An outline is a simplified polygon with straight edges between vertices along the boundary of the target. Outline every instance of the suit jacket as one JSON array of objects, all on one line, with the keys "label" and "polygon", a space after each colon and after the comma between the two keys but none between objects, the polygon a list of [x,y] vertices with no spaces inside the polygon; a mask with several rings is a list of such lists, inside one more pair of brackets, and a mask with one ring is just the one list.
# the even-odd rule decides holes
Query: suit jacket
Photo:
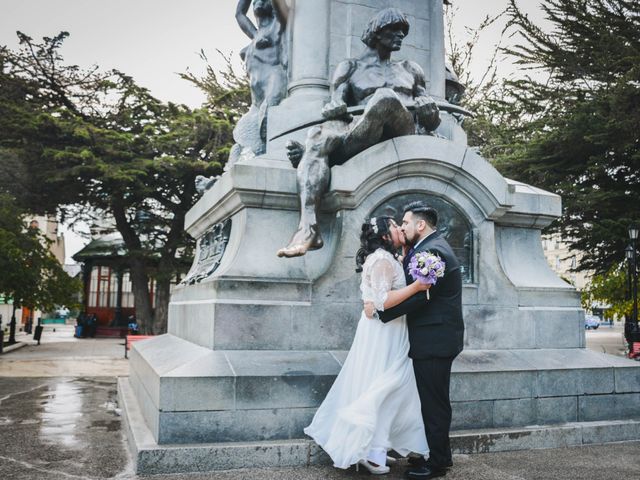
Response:
[{"label": "suit jacket", "polygon": [[[426,238],[411,255],[419,252],[428,251],[439,255],[445,261],[445,273],[430,290],[430,301],[426,297],[426,292],[420,292],[394,307],[378,313],[381,320],[385,323],[403,315],[407,316],[410,347],[409,357],[417,359],[421,359],[434,357],[453,358],[459,354],[463,348],[464,325],[462,311],[462,280],[459,262],[450,246],[437,230]],[[407,265],[410,259],[406,258],[404,264],[405,275],[408,285],[414,280],[408,273]]]}]

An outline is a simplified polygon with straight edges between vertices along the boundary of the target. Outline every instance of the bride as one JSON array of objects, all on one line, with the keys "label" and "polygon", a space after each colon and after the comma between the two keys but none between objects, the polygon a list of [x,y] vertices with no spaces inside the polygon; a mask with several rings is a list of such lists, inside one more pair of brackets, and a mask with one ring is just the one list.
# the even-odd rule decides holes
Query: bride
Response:
[{"label": "bride", "polygon": [[[412,452],[425,455],[428,450],[412,363],[408,356],[409,344],[405,316],[386,323],[369,319],[362,311],[351,348],[341,370],[332,387],[305,432],[331,456],[335,467],[345,469],[354,464],[361,465],[374,474],[388,474],[387,451],[392,449],[404,456]],[[380,311],[393,307],[428,286],[415,281],[407,287],[402,266],[394,254],[404,243],[404,236],[391,217],[375,217],[362,225],[361,247],[356,256],[357,271],[362,271],[361,288],[363,301],[372,301]]]}]

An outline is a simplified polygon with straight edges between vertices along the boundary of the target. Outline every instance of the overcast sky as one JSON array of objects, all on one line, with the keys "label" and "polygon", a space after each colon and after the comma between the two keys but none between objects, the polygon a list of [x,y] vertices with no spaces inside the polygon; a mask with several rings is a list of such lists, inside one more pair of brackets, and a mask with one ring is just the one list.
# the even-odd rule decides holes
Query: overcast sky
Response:
[{"label": "overcast sky", "polygon": [[[192,107],[198,106],[204,98],[198,90],[176,74],[188,70],[198,73],[205,69],[197,53],[202,49],[215,67],[222,65],[217,49],[227,54],[233,54],[239,67],[238,53],[249,41],[237,26],[234,15],[238,0],[0,0],[2,12],[0,19],[0,44],[17,49],[17,30],[37,39],[46,36],[52,36],[64,30],[71,34],[63,46],[62,53],[67,63],[88,67],[97,63],[102,69],[116,68],[131,76],[162,100],[186,104]],[[498,13],[506,7],[508,0],[451,0],[457,10],[455,32],[459,39],[465,39],[465,26],[475,27],[485,15]],[[483,36],[483,41],[478,50],[477,67],[481,69],[494,43],[498,40],[501,26],[497,25]],[[85,241],[67,232],[67,257],[77,252]],[[536,21],[541,18],[538,2],[521,0],[520,2]],[[504,69],[507,73],[511,67],[504,65]]]}]

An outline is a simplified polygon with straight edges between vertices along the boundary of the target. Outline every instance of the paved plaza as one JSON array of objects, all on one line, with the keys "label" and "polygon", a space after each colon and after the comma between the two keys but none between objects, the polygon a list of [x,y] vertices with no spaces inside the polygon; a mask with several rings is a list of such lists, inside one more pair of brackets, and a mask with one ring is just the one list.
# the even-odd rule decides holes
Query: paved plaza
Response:
[{"label": "paved plaza", "polygon": [[[74,339],[72,328],[65,326],[46,326],[41,346],[36,345],[25,334],[18,337],[28,345],[0,357],[0,480],[122,479],[153,478],[172,480],[293,479],[304,480],[368,478],[368,472],[342,471],[327,467],[275,469],[247,469],[206,474],[190,474],[141,477],[135,475],[128,451],[116,393],[116,376],[127,375],[128,369],[121,339]],[[596,446],[454,456],[455,465],[446,478],[453,480],[525,480],[582,479],[615,480],[640,478],[640,441]],[[602,338],[608,346],[618,333],[606,326],[597,331],[588,333],[590,348],[599,349]],[[388,479],[402,479],[403,463],[393,467]]]}]

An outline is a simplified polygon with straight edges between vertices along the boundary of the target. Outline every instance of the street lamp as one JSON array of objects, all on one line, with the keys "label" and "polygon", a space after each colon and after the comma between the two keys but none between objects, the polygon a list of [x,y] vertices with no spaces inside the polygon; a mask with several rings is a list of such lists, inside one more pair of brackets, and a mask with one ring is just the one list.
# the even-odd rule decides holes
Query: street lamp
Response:
[{"label": "street lamp", "polygon": [[637,253],[636,242],[638,238],[640,228],[635,224],[628,226],[628,232],[631,243],[625,250],[625,255],[628,261],[630,280],[632,280],[632,293],[633,307],[631,321],[625,324],[625,333],[629,346],[630,352],[633,352],[633,344],[640,341],[640,332],[638,329],[638,317],[637,294],[637,279],[638,275],[637,266]]},{"label": "street lamp", "polygon": [[633,248],[629,244],[625,250],[625,257],[627,261],[627,288],[625,298],[627,300],[631,300],[632,296],[632,271],[631,267],[633,258]]}]

